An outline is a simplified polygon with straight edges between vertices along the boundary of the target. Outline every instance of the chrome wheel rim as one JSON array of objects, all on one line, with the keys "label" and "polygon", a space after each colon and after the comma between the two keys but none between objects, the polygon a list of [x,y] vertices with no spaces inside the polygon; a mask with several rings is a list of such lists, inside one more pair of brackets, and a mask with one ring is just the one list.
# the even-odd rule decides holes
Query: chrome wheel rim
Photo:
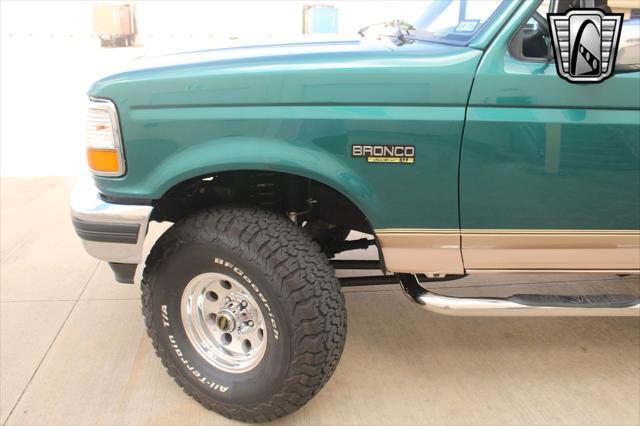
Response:
[{"label": "chrome wheel rim", "polygon": [[256,367],[263,358],[267,344],[267,331],[263,315],[257,302],[246,287],[232,277],[219,273],[203,273],[193,278],[184,289],[181,301],[181,318],[190,343],[207,362],[218,369],[234,373],[246,372]]}]

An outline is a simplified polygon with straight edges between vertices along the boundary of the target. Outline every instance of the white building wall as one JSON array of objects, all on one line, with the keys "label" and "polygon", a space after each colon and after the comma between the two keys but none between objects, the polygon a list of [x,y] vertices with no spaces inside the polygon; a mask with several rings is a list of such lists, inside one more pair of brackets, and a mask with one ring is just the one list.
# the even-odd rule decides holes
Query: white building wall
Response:
[{"label": "white building wall", "polygon": [[245,39],[256,40],[273,38],[278,39],[302,36],[303,22],[303,6],[308,5],[333,5],[338,11],[338,35],[353,35],[365,25],[397,19],[413,20],[429,4],[427,0],[415,1],[374,1],[370,2],[358,1],[214,1],[210,2],[194,1],[169,2],[159,1],[141,1],[135,3],[139,44],[150,47],[168,47],[201,46],[212,42],[216,44],[231,39]]},{"label": "white building wall", "polygon": [[303,6],[308,5],[333,5],[338,11],[338,35],[350,36],[357,33],[358,29],[372,23],[389,21],[393,19],[402,19],[412,22],[428,4],[430,0],[390,1],[312,1],[306,0],[278,1],[144,1],[26,1],[22,2],[14,1],[7,3],[2,21],[2,35],[14,37],[54,38],[93,38],[92,6],[96,4],[131,4],[134,10],[138,44],[146,47],[178,49],[200,48],[212,44],[218,45],[232,39],[259,41],[271,38],[280,39],[301,36],[303,27]]}]

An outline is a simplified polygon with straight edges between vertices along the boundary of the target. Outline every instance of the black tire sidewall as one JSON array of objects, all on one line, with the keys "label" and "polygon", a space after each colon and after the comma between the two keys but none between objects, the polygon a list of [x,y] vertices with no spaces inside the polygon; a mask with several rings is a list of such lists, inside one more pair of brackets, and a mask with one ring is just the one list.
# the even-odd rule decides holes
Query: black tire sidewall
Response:
[{"label": "black tire sidewall", "polygon": [[[204,244],[189,243],[179,246],[165,259],[156,272],[152,303],[154,323],[158,336],[158,344],[163,346],[178,373],[191,383],[200,393],[199,397],[215,402],[234,405],[253,405],[269,400],[284,387],[291,356],[291,339],[281,301],[284,297],[278,293],[279,284],[270,279],[260,266],[243,260],[242,256],[220,243],[213,242]],[[265,323],[267,343],[266,351],[259,365],[249,371],[241,373],[231,373],[216,368],[207,362],[193,347],[186,334],[181,317],[181,301],[184,288],[196,276],[208,272],[215,272],[227,275],[244,285],[260,307]],[[247,278],[255,286],[247,285]]]}]

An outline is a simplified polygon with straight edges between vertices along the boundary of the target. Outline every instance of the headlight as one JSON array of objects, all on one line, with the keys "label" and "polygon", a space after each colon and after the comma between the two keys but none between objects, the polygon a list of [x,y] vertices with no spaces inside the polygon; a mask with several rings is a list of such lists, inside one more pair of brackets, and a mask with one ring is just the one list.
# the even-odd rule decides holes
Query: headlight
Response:
[{"label": "headlight", "polygon": [[86,121],[86,134],[87,156],[88,163],[91,170],[96,175],[116,177],[121,176],[125,173],[125,165],[120,132],[118,122],[117,110],[112,102],[107,100],[91,98],[88,107]]}]

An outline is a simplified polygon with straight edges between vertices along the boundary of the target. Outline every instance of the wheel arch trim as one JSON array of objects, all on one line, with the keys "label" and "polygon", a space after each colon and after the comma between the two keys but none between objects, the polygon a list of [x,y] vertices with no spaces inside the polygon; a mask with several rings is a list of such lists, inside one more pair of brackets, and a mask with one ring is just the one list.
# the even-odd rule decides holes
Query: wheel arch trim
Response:
[{"label": "wheel arch trim", "polygon": [[168,156],[134,187],[126,185],[122,182],[116,186],[108,180],[96,179],[96,183],[101,192],[108,196],[119,197],[137,197],[157,200],[162,198],[174,187],[188,180],[217,173],[239,171],[263,171],[284,173],[317,181],[339,192],[359,209],[375,229],[376,211],[381,211],[383,201],[361,175],[347,165],[340,158],[313,147],[295,145],[279,139],[264,138],[228,137],[202,143]]}]

